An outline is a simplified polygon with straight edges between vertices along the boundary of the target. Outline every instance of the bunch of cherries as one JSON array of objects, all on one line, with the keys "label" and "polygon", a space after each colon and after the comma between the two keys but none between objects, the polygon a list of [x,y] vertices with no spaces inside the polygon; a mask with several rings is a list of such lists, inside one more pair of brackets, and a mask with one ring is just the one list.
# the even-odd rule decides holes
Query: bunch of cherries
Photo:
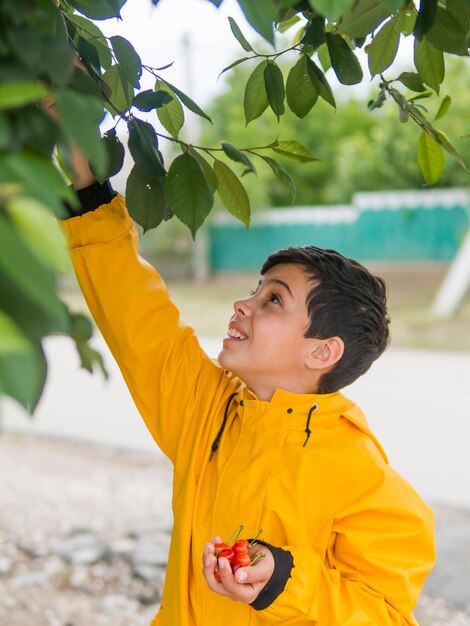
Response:
[{"label": "bunch of cherries", "polygon": [[[251,566],[261,558],[266,557],[266,553],[261,552],[253,555],[253,548],[257,545],[256,540],[264,530],[261,529],[253,540],[249,541],[246,539],[237,539],[245,525],[242,524],[234,533],[228,543],[222,542],[214,544],[215,554],[217,560],[217,564],[214,571],[214,575],[217,581],[221,582],[221,578],[218,566],[218,558],[224,557],[229,561],[231,568],[233,574],[241,567]],[[234,542],[231,546],[232,540]]]}]

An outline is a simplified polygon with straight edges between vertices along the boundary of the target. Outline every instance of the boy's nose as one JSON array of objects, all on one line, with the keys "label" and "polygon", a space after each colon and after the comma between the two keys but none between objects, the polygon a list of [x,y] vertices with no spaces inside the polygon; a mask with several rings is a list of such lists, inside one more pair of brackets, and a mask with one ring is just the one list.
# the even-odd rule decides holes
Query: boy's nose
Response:
[{"label": "boy's nose", "polygon": [[236,314],[239,314],[245,316],[249,314],[249,307],[247,299],[242,299],[234,302],[234,310]]}]

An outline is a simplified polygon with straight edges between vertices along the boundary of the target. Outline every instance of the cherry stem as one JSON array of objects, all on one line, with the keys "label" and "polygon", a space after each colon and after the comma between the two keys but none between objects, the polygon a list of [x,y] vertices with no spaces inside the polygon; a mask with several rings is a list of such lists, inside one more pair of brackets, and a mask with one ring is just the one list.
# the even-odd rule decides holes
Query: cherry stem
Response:
[{"label": "cherry stem", "polygon": [[244,524],[241,524],[235,531],[232,535],[228,542],[229,547],[230,546],[237,541],[240,534],[244,527]]},{"label": "cherry stem", "polygon": [[260,528],[256,536],[252,539],[248,545],[249,548],[253,547],[256,543],[256,541],[264,531],[264,528]]},{"label": "cherry stem", "polygon": [[250,566],[253,566],[256,562],[258,560],[266,556],[266,553],[262,552],[260,552],[255,555],[250,564]]}]

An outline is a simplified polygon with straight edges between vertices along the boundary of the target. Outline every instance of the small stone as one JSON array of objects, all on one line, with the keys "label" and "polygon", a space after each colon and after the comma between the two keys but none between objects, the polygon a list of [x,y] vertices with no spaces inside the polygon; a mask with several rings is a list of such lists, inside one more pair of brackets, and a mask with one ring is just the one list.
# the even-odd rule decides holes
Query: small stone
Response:
[{"label": "small stone", "polygon": [[156,566],[143,564],[138,564],[140,565],[135,565],[133,571],[134,575],[138,577],[147,582],[150,582],[162,585],[164,580],[165,574],[165,569]]},{"label": "small stone", "polygon": [[93,534],[88,533],[82,534],[75,534],[65,539],[56,539],[50,540],[49,544],[52,551],[59,556],[65,561],[76,565],[83,564],[91,564],[105,558],[108,554],[108,550],[107,546],[100,538]]},{"label": "small stone", "polygon": [[0,558],[0,575],[3,575],[8,574],[12,566],[11,562],[8,559],[4,558]]},{"label": "small stone", "polygon": [[145,540],[146,541],[139,542],[133,555],[132,560],[135,565],[139,565],[143,564],[148,565],[156,565],[165,566],[168,559],[168,545],[158,542],[152,542]]},{"label": "small stone", "polygon": [[11,585],[13,588],[20,589],[31,587],[42,587],[48,580],[48,574],[45,572],[40,571],[36,572],[33,572],[16,576],[11,580]]},{"label": "small stone", "polygon": [[123,538],[113,541],[109,545],[109,550],[112,556],[119,557],[127,559],[132,555],[135,550],[136,544],[135,540],[127,538]]}]

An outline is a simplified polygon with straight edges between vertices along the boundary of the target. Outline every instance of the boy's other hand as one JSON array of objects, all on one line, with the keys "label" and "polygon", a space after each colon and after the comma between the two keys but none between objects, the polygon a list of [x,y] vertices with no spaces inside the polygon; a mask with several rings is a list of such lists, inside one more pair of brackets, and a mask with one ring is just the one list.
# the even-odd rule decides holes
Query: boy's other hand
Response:
[{"label": "boy's other hand", "polygon": [[274,559],[269,549],[265,546],[258,546],[253,550],[252,555],[262,552],[266,555],[258,559],[254,565],[240,568],[233,574],[228,560],[223,557],[219,557],[218,564],[221,581],[217,581],[214,574],[217,563],[217,559],[214,553],[214,544],[220,538],[214,538],[212,543],[205,544],[203,559],[203,574],[209,588],[214,592],[232,599],[250,604],[255,600],[274,572]]}]

